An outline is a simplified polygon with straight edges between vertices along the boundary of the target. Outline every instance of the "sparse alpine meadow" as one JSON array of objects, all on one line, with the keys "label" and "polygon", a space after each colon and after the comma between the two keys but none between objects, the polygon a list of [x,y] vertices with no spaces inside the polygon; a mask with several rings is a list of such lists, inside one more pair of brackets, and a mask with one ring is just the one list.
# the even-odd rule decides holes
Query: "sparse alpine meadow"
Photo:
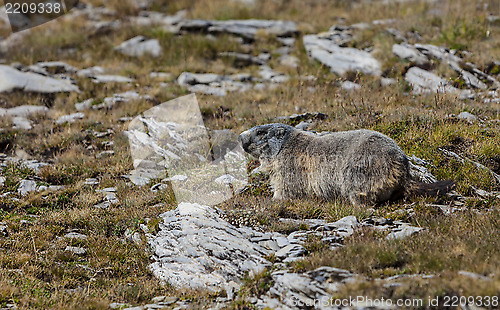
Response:
[{"label": "sparse alpine meadow", "polygon": [[[3,12],[0,47],[0,309],[330,309],[340,306],[350,309],[499,309],[500,278],[500,2],[496,0],[334,0],[140,0],[84,0],[64,16],[33,29],[12,34]],[[196,93],[203,121],[210,134],[229,131],[237,134],[256,125],[279,122],[316,132],[371,128],[393,138],[411,159],[413,176],[421,181],[455,180],[455,191],[443,197],[411,197],[367,208],[354,207],[345,201],[324,201],[308,198],[275,202],[266,174],[252,172],[259,165],[255,159],[248,162],[249,183],[232,198],[212,207],[177,202],[172,186],[174,178],[136,175],[127,132],[130,121],[146,110],[190,93]],[[19,15],[15,22],[23,24],[27,16]]]}]

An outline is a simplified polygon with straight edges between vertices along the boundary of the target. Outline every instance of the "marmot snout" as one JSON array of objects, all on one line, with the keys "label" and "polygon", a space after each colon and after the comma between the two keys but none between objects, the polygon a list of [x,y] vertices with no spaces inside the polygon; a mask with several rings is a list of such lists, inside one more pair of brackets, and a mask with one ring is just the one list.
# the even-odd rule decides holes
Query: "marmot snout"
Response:
[{"label": "marmot snout", "polygon": [[435,194],[443,194],[451,189],[455,183],[446,181],[423,185],[411,179],[409,161],[407,157],[394,140],[378,132],[367,130],[357,130],[331,133],[320,135],[299,130],[284,124],[269,124],[255,127],[242,133],[239,138],[245,151],[261,161],[261,170],[270,173],[270,182],[276,199],[284,199],[307,196],[314,196],[327,199],[339,198],[348,200],[355,205],[371,205],[414,193]]}]

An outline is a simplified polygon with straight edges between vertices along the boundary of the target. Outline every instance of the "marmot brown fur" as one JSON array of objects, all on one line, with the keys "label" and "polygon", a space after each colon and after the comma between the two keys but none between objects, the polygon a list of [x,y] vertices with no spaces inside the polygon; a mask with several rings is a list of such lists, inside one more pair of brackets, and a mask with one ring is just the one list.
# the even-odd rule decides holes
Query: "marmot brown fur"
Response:
[{"label": "marmot brown fur", "polygon": [[378,132],[367,130],[358,130],[329,133],[321,135],[296,129],[290,126],[279,123],[257,126],[242,133],[239,138],[245,151],[260,160],[262,171],[270,172],[270,182],[276,199],[286,199],[307,196],[314,196],[330,200],[336,198],[346,199],[355,205],[371,205],[413,194],[439,195],[450,191],[455,184],[451,181],[443,181],[430,184],[418,183],[411,178],[408,158],[394,140]]}]

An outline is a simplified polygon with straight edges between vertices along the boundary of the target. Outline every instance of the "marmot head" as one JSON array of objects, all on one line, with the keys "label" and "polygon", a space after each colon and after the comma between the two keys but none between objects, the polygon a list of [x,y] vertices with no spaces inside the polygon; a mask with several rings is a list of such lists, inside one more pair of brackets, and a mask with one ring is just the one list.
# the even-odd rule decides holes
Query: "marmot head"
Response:
[{"label": "marmot head", "polygon": [[269,159],[277,155],[281,150],[283,145],[295,129],[291,126],[278,123],[262,125],[252,128],[240,134],[239,139],[241,141],[243,149],[248,153],[253,156],[260,159]]}]

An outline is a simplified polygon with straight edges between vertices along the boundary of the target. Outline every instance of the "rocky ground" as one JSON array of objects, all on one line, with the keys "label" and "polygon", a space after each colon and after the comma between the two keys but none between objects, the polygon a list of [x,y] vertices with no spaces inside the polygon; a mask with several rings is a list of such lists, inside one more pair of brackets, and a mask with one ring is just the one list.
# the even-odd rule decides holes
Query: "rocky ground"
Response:
[{"label": "rocky ground", "polygon": [[[86,0],[56,21],[12,35],[3,12],[0,47],[0,309],[48,308],[107,309],[184,309],[188,308],[279,309],[323,309],[458,308],[446,304],[446,298],[469,297],[461,309],[497,309],[500,290],[500,125],[500,4],[496,1],[435,0],[431,1],[243,1],[239,0],[183,1],[110,1]],[[235,148],[235,136],[242,131],[268,122],[282,122],[317,133],[362,128],[377,130],[395,139],[411,159],[413,177],[425,183],[447,178],[457,181],[457,190],[443,198],[413,197],[367,209],[356,208],[341,201],[294,200],[273,202],[266,176],[253,170],[258,166]],[[206,164],[203,147],[188,139],[188,135],[211,140],[206,146],[215,158],[224,158],[224,163]],[[180,166],[166,173],[162,167],[188,155],[198,167],[189,171]],[[183,112],[166,109],[168,101],[182,97],[177,103]],[[28,21],[21,15],[16,20],[20,27]],[[373,305],[367,299],[393,302]],[[410,304],[395,305],[398,299]]]}]

